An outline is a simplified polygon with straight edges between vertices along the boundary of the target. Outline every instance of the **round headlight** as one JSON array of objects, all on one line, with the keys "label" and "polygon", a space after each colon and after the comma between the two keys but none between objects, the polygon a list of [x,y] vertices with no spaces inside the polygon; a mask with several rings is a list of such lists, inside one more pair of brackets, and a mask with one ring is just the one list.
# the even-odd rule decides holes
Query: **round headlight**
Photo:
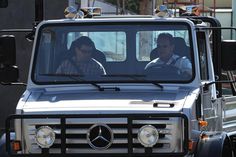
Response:
[{"label": "round headlight", "polygon": [[157,130],[154,126],[150,125],[146,125],[142,127],[139,130],[138,135],[138,139],[141,144],[145,147],[150,147],[154,146],[157,142],[159,138],[159,134]]},{"label": "round headlight", "polygon": [[36,143],[42,148],[48,148],[53,145],[53,144],[55,140],[55,133],[53,129],[47,126],[43,126],[39,128],[36,131],[35,140],[36,138]]}]

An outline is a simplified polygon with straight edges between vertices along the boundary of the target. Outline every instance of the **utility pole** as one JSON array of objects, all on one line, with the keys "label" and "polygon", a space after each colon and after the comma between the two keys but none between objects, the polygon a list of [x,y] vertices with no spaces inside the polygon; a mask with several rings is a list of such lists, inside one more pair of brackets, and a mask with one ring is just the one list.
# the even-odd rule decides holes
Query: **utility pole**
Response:
[{"label": "utility pole", "polygon": [[[236,27],[236,19],[235,21],[236,17],[236,1],[234,0],[232,0],[232,13],[233,13],[232,17],[233,27]],[[234,32],[232,33],[234,41],[235,39],[236,41],[236,34],[235,30],[231,32]]]},{"label": "utility pole", "polygon": [[[151,48],[149,44],[147,43],[152,43],[152,36],[151,38],[152,34],[153,33],[146,31],[142,31],[144,32],[140,32],[140,43],[139,41],[140,49],[140,54],[139,59],[141,60],[145,60],[149,58],[149,53],[151,52]],[[140,0],[139,7],[139,14],[142,15],[153,15],[153,0]]]},{"label": "utility pole", "polygon": [[153,13],[153,0],[140,0],[139,10],[139,14],[144,15],[152,15]]},{"label": "utility pole", "polygon": [[44,1],[42,0],[35,0],[35,22],[38,23],[44,20]]},{"label": "utility pole", "polygon": [[89,7],[90,3],[89,5],[89,0],[81,0],[81,8],[85,7]]}]

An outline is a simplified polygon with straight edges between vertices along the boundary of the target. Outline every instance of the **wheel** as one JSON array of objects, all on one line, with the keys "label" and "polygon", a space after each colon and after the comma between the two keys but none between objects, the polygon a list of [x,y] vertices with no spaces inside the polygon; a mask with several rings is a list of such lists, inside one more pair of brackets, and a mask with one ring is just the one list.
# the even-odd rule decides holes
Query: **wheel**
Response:
[{"label": "wheel", "polygon": [[233,157],[234,156],[232,146],[230,142],[229,138],[226,138],[224,144],[222,152],[222,157]]},{"label": "wheel", "polygon": [[233,157],[234,155],[232,144],[230,139],[225,132],[220,134],[216,134],[210,137],[209,139],[201,140],[198,143],[197,149],[194,156],[197,157],[211,157],[209,156],[216,157]]}]

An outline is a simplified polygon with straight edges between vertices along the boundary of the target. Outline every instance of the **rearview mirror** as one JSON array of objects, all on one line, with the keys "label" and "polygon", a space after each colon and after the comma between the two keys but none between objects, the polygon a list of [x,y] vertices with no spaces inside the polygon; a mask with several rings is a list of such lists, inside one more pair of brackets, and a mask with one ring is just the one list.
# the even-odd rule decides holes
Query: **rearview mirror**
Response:
[{"label": "rearview mirror", "polygon": [[224,40],[223,42],[222,40],[221,49],[221,65],[223,70],[228,71],[236,70],[236,40]]},{"label": "rearview mirror", "polygon": [[0,8],[4,8],[8,7],[8,0],[0,0]]}]

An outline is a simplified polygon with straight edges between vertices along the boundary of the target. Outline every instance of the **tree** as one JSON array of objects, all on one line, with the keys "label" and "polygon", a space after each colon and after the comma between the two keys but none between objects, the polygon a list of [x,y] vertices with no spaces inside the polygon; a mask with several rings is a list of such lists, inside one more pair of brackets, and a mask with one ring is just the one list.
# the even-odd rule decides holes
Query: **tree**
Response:
[{"label": "tree", "polygon": [[152,15],[153,13],[153,9],[152,4],[153,0],[140,0],[139,3],[139,14],[144,15]]},{"label": "tree", "polygon": [[[152,4],[153,4],[153,0],[107,0],[105,1],[114,5],[118,5],[117,6],[126,10],[128,10],[137,14],[148,15],[152,15],[153,11]],[[124,10],[122,11],[126,12]],[[124,3],[124,7],[123,5]]]},{"label": "tree", "polygon": [[[119,8],[123,8],[121,10],[121,14],[124,13],[125,15],[126,11],[127,10],[128,10],[140,15],[152,15],[153,13],[153,8],[152,3],[153,5],[153,0],[107,0],[107,2],[111,3],[118,6]],[[139,33],[139,37],[140,53],[139,59],[141,60],[145,60],[146,57],[147,59],[151,50],[149,45],[147,44],[150,43],[151,43],[152,37],[151,39],[152,33],[147,31],[144,31]]]},{"label": "tree", "polygon": [[123,14],[127,13],[126,10],[128,10],[134,13],[139,14],[139,0],[106,0],[106,2],[110,3],[119,7],[120,9],[121,7],[121,12],[125,13]]}]

